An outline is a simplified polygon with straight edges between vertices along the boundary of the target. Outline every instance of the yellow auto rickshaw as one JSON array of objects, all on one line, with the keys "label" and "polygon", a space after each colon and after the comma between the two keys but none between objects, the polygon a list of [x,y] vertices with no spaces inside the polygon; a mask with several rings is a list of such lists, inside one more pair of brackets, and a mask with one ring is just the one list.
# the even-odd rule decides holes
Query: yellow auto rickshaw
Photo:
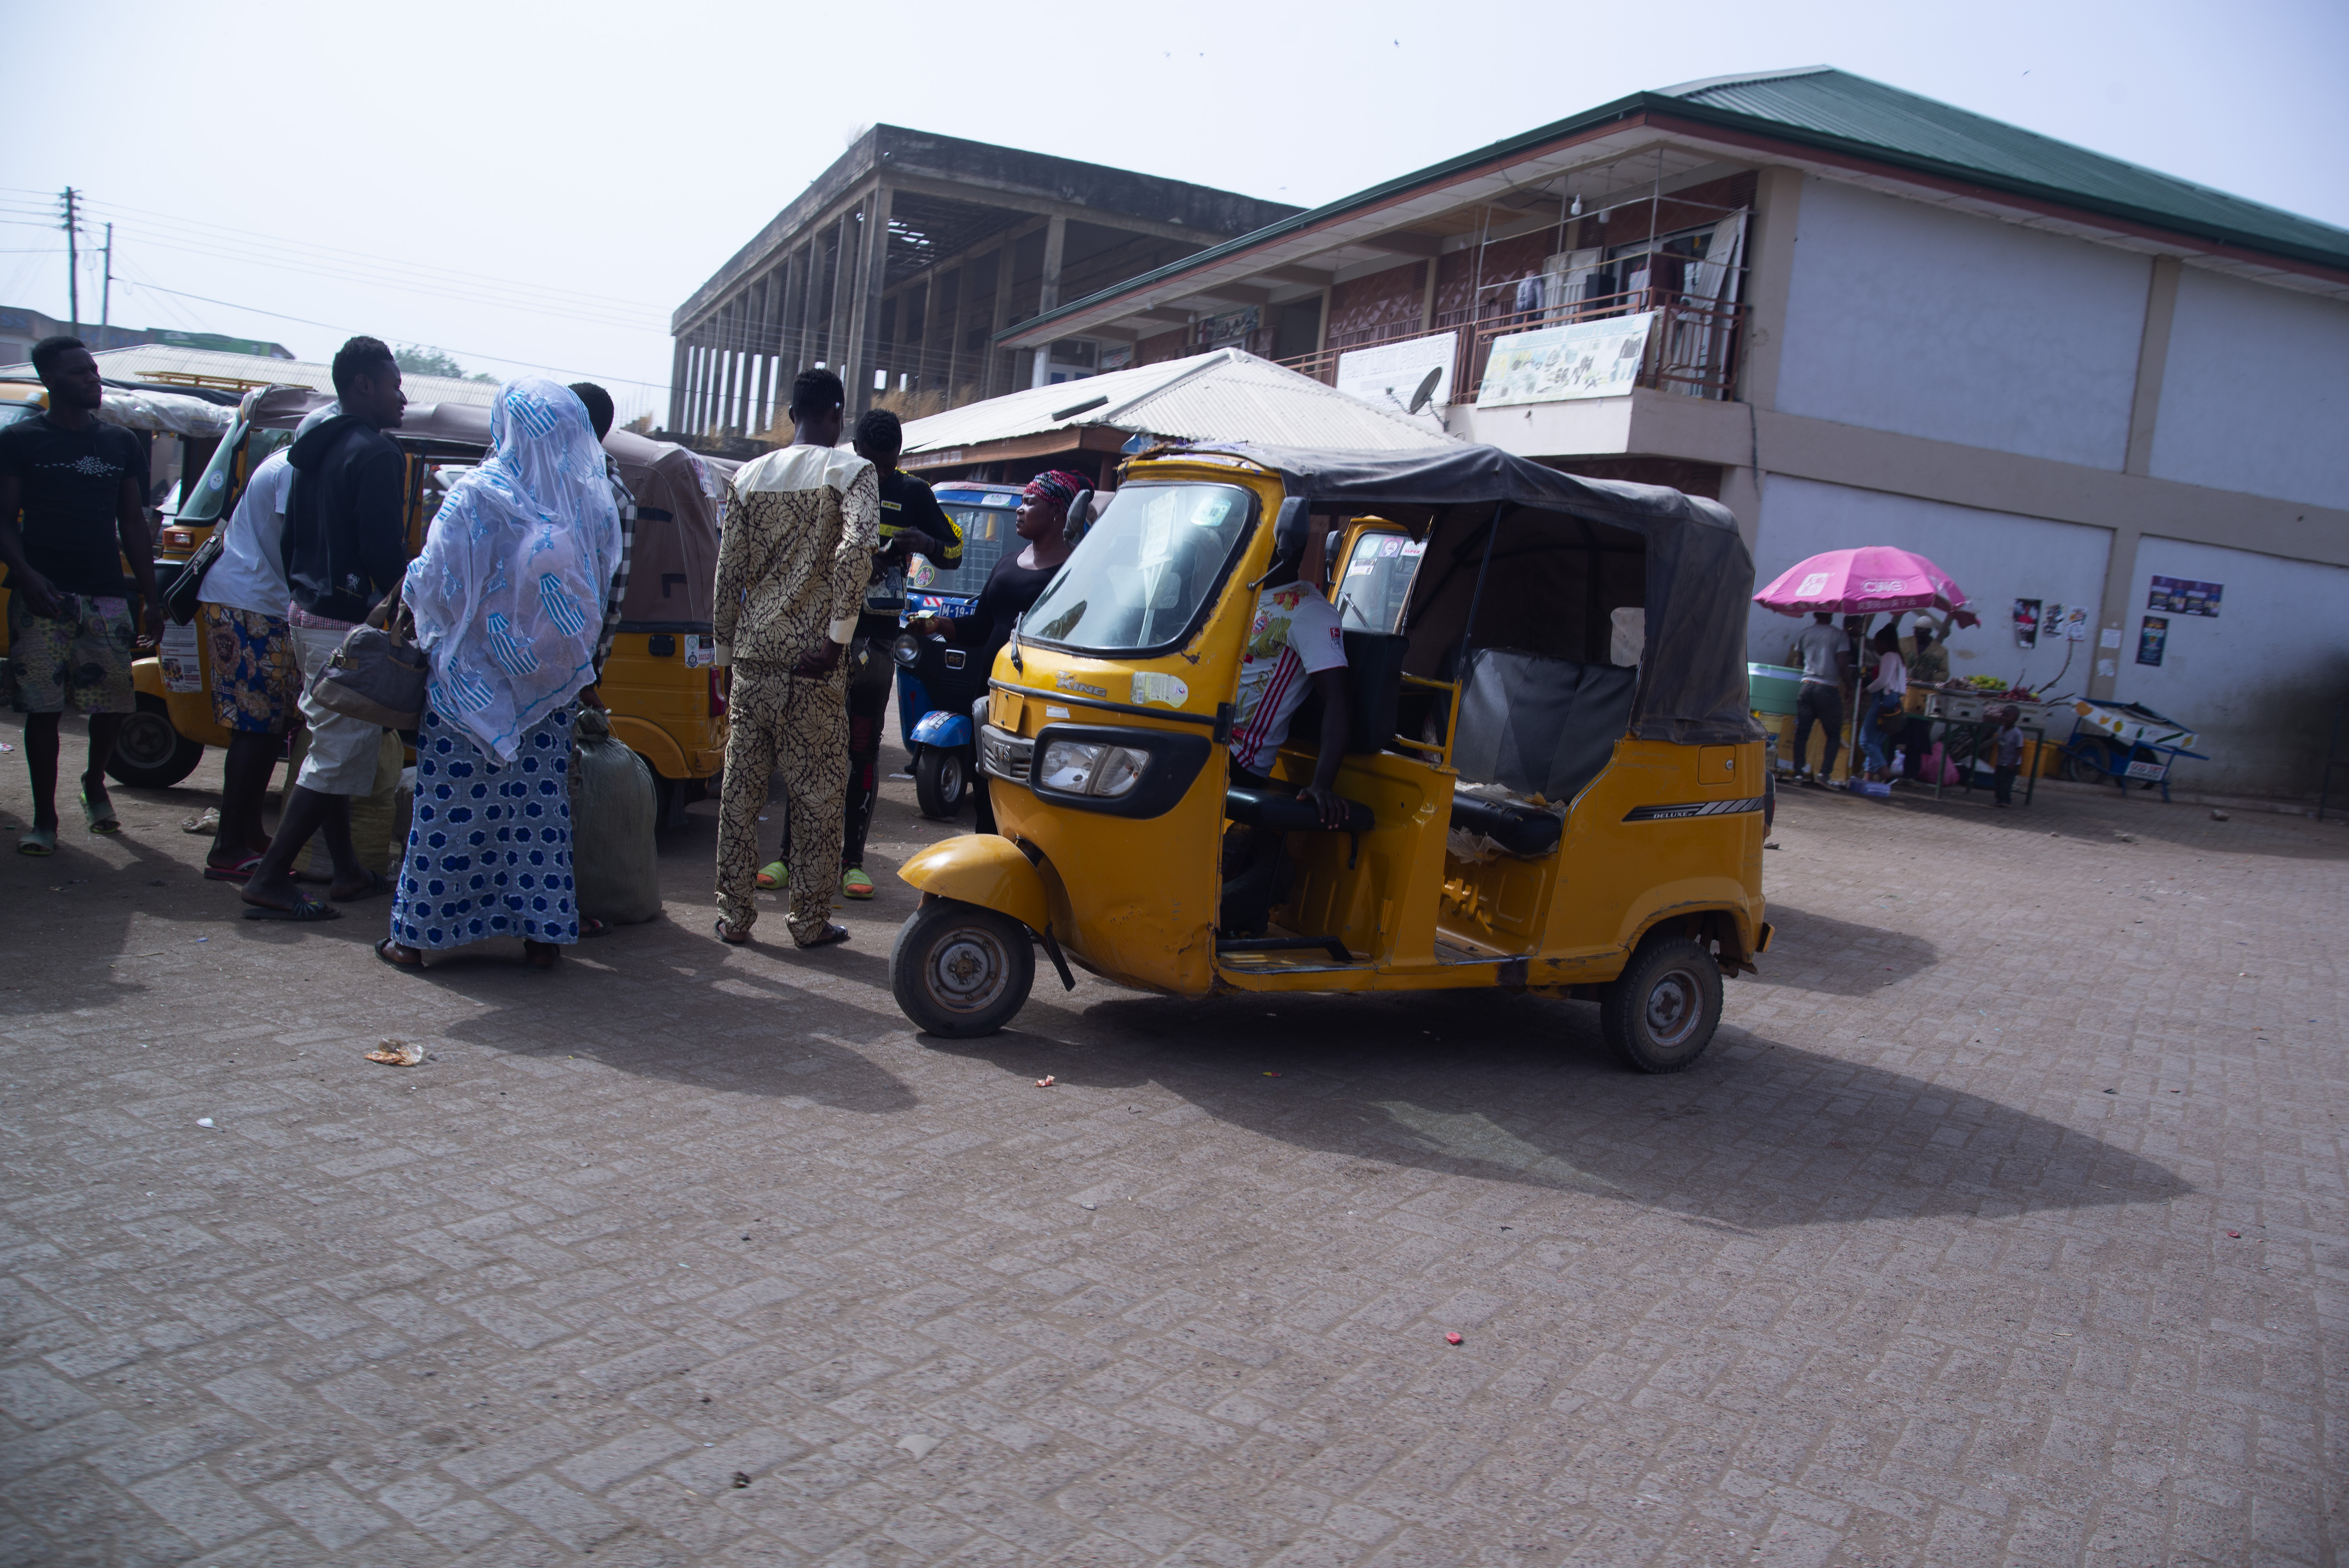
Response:
[{"label": "yellow auto rickshaw", "polygon": [[[710,626],[722,471],[731,466],[616,428],[605,440],[638,506],[628,593],[600,688],[616,737],[645,758],[655,775],[663,826],[681,822],[686,804],[705,795],[723,765],[725,699]],[[133,664],[138,712],[126,720],[109,772],[126,783],[160,789],[176,783],[196,767],[206,745],[226,746],[230,737],[212,716],[209,645],[193,624],[168,624],[159,656]],[[329,395],[303,386],[274,386],[246,396],[237,419],[158,542],[158,582],[162,587],[231,513],[252,473],[271,452],[290,444],[303,418],[330,402]],[[399,427],[387,432],[406,458],[404,513],[409,553],[416,552],[450,481],[487,454],[491,413],[486,406],[443,403],[409,406]]]},{"label": "yellow auto rickshaw", "polygon": [[[1743,641],[1753,563],[1730,514],[1716,502],[1655,487],[1579,479],[1480,446],[1387,456],[1221,446],[1153,449],[1131,462],[1101,517],[1086,525],[1091,496],[1071,506],[1084,536],[996,662],[979,751],[1001,835],[959,836],[914,855],[900,872],[924,897],[895,939],[890,975],[900,1006],[926,1032],[959,1037],[999,1028],[1027,998],[1039,944],[1067,986],[1076,965],[1118,984],[1169,995],[1498,987],[1600,1002],[1603,1033],[1641,1070],[1672,1072],[1693,1065],[1713,1036],[1724,977],[1748,972],[1771,938],[1760,882],[1765,796],[1763,734],[1747,709]],[[1329,583],[1348,655],[1348,753],[1336,777],[1348,820],[1334,830],[1292,792],[1312,776],[1320,726],[1300,714],[1263,790],[1231,787],[1229,749],[1243,658],[1262,583],[1277,557]],[[1264,931],[1218,932],[1223,841],[1233,826],[1284,834],[1292,875]]]}]

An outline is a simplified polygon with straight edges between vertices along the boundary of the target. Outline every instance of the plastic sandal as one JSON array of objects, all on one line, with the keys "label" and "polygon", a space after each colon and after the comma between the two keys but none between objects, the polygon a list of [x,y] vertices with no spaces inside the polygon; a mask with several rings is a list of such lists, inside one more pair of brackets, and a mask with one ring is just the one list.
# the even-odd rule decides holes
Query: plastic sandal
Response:
[{"label": "plastic sandal", "polygon": [[80,799],[81,808],[88,831],[98,834],[112,834],[119,831],[121,825],[109,797],[102,805],[94,805],[85,789]]},{"label": "plastic sandal", "polygon": [[789,875],[788,867],[781,858],[759,869],[755,877],[755,885],[761,890],[773,890],[788,884]]},{"label": "plastic sandal", "polygon": [[871,878],[859,868],[851,868],[843,872],[841,882],[841,891],[843,897],[854,900],[870,900],[874,896],[875,887]]},{"label": "plastic sandal", "polygon": [[54,829],[31,828],[24,831],[18,841],[18,852],[28,856],[44,857],[54,855],[57,834]]}]

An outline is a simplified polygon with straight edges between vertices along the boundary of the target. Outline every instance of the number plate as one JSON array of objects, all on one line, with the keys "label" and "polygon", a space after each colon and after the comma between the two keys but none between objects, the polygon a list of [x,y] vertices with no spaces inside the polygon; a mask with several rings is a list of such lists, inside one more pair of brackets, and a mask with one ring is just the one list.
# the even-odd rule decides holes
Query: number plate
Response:
[{"label": "number plate", "polygon": [[2168,771],[2167,765],[2143,761],[2132,761],[2127,765],[2127,771],[2128,777],[2149,781],[2159,781],[2165,779]]}]

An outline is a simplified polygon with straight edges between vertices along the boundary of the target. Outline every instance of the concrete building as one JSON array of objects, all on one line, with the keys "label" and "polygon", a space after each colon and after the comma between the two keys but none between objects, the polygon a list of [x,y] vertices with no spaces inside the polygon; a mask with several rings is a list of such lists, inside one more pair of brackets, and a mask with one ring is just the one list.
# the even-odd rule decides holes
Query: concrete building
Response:
[{"label": "concrete building", "polygon": [[1133,342],[1149,325],[1064,335],[1043,352],[1014,356],[994,341],[1009,325],[1297,212],[1291,206],[1081,162],[881,125],[867,132],[677,310],[669,431],[755,436],[775,423],[798,370],[820,365],[843,374],[857,412],[881,394],[910,413],[927,413],[1017,388],[1081,377],[1132,362]]},{"label": "concrete building", "polygon": [[[1819,550],[1878,542],[1923,550],[1951,572],[1985,615],[1951,642],[1953,670],[2144,704],[2198,727],[2217,760],[2181,766],[2181,785],[2310,794],[2349,682],[2349,233],[1821,67],[1645,91],[1319,208],[1013,325],[996,341],[1025,353],[1068,335],[1135,331],[1140,361],[1197,352],[1204,320],[1253,312],[1286,363],[1376,400],[1403,401],[1430,370],[1448,430],[1579,472],[1671,483],[1724,500],[1745,529],[1762,582]],[[2080,642],[2044,634],[2025,648],[2011,619],[2015,600],[2083,610]],[[1757,610],[1748,635],[1754,658],[1781,661],[1796,623]]]}]

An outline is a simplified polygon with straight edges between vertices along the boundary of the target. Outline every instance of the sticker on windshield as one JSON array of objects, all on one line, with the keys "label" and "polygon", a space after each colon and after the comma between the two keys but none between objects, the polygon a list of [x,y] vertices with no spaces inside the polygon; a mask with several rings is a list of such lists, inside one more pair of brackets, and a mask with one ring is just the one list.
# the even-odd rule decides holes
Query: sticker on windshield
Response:
[{"label": "sticker on windshield", "polygon": [[1162,703],[1179,708],[1188,700],[1187,684],[1176,675],[1145,671],[1135,673],[1133,677],[1133,701],[1137,704]]},{"label": "sticker on windshield", "polygon": [[1426,548],[1426,541],[1413,541],[1405,542],[1399,552],[1404,557],[1417,557],[1423,555]]}]

